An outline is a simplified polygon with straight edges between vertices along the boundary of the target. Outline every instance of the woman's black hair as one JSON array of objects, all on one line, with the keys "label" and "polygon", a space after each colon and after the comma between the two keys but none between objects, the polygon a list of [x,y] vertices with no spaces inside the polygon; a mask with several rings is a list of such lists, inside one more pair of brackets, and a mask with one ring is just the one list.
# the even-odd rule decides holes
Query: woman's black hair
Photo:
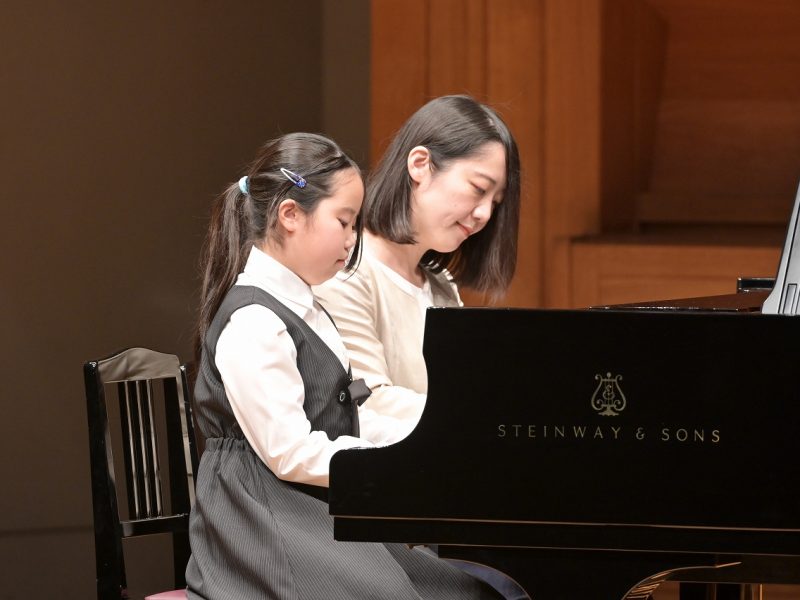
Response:
[{"label": "woman's black hair", "polygon": [[[195,353],[198,358],[203,339],[214,315],[244,266],[252,246],[270,235],[278,244],[283,240],[282,231],[277,227],[278,209],[283,200],[291,197],[306,214],[312,214],[320,201],[333,195],[333,177],[342,170],[353,169],[360,175],[359,167],[331,140],[321,135],[305,133],[292,133],[267,142],[263,145],[246,171],[245,193],[238,183],[233,183],[215,200],[201,258],[202,282],[201,297],[195,341]],[[356,221],[357,238],[345,268],[350,271],[360,259],[362,219],[360,214]],[[302,177],[305,181],[303,188],[296,185],[281,169],[287,170]]]},{"label": "woman's black hair", "polygon": [[433,170],[445,170],[450,162],[479,154],[489,142],[499,142],[505,151],[506,165],[506,186],[502,201],[495,209],[490,220],[482,230],[468,238],[454,252],[442,253],[432,250],[423,255],[419,265],[435,273],[447,268],[457,285],[498,296],[510,285],[516,265],[520,194],[520,166],[517,145],[506,124],[493,109],[464,94],[439,97],[427,103],[409,118],[395,136],[380,162],[368,179],[363,212],[365,227],[371,232],[390,241],[403,244],[415,244],[415,233],[411,225],[412,199],[412,182],[407,165],[408,153],[418,145],[429,149]]}]

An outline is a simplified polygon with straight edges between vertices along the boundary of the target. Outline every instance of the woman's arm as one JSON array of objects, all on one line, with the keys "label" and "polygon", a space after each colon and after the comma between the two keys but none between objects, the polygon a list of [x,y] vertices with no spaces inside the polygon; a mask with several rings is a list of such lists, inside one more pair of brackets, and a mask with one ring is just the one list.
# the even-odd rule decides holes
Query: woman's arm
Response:
[{"label": "woman's arm", "polygon": [[[378,331],[377,316],[379,301],[374,289],[374,282],[360,270],[346,278],[336,277],[313,289],[315,294],[326,309],[330,312],[346,346],[354,378],[363,378],[373,394],[361,408],[370,409],[379,415],[392,417],[404,421],[404,429],[410,431],[417,423],[424,407],[426,395],[395,384],[389,373],[385,348]],[[401,314],[397,314],[398,324],[405,317]],[[365,431],[362,425],[362,435],[368,439]]]}]

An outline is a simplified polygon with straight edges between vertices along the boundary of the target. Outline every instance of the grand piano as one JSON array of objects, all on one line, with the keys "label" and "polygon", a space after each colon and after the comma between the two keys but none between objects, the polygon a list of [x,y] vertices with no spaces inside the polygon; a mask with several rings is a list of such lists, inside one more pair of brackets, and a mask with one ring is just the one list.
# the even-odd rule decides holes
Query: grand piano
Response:
[{"label": "grand piano", "polygon": [[771,583],[800,583],[800,321],[798,314],[799,244],[794,243],[798,230],[799,191],[773,291],[753,291],[722,297],[577,310],[541,310],[484,308],[428,309],[424,349],[429,378],[428,401],[420,422],[409,438],[388,447],[340,451],[332,458],[329,501],[336,539],[438,545],[440,556],[487,564],[513,577],[534,600],[602,600],[649,597],[664,580]]}]

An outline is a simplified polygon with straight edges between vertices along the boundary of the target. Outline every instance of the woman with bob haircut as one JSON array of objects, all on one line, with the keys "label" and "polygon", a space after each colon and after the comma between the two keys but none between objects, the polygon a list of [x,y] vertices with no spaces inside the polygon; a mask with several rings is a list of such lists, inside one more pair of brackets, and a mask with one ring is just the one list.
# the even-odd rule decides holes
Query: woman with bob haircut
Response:
[{"label": "woman with bob haircut", "polygon": [[427,374],[422,353],[425,311],[429,306],[460,306],[459,286],[497,297],[506,290],[515,272],[520,198],[520,164],[516,142],[502,118],[491,108],[464,94],[432,99],[409,118],[395,136],[368,181],[363,211],[365,232],[362,260],[355,274],[337,276],[314,290],[337,324],[350,356],[354,376],[363,378],[373,393],[368,403],[378,413],[402,419],[408,432],[417,424],[424,406],[427,389]]},{"label": "woman with bob haircut", "polygon": [[[418,110],[402,126],[368,180],[362,215],[365,229],[361,262],[354,274],[342,274],[315,288],[315,294],[333,317],[348,351],[354,377],[362,378],[373,393],[364,406],[401,423],[400,437],[415,428],[424,409],[428,379],[422,351],[426,309],[432,306],[462,306],[457,287],[469,288],[494,298],[501,296],[512,280],[516,265],[520,194],[520,163],[516,141],[496,111],[466,95],[436,97]],[[490,584],[508,600],[529,598],[518,584],[499,572],[481,565],[453,561],[459,568]]]}]

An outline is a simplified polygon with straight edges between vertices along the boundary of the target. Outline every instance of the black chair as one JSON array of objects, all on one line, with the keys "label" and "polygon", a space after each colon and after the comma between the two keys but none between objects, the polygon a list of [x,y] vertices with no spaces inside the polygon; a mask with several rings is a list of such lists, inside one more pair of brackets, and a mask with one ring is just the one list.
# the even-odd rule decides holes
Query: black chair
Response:
[{"label": "black chair", "polygon": [[[142,348],[130,348],[103,359],[84,363],[84,375],[88,415],[98,600],[119,600],[128,596],[122,539],[167,532],[172,536],[175,588],[185,588],[185,568],[189,557],[188,524],[190,508],[194,498],[194,479],[198,464],[186,367],[181,365],[177,357]],[[116,477],[112,444],[121,446],[125,477],[123,481]],[[127,518],[121,519],[119,507],[127,507]]]}]

